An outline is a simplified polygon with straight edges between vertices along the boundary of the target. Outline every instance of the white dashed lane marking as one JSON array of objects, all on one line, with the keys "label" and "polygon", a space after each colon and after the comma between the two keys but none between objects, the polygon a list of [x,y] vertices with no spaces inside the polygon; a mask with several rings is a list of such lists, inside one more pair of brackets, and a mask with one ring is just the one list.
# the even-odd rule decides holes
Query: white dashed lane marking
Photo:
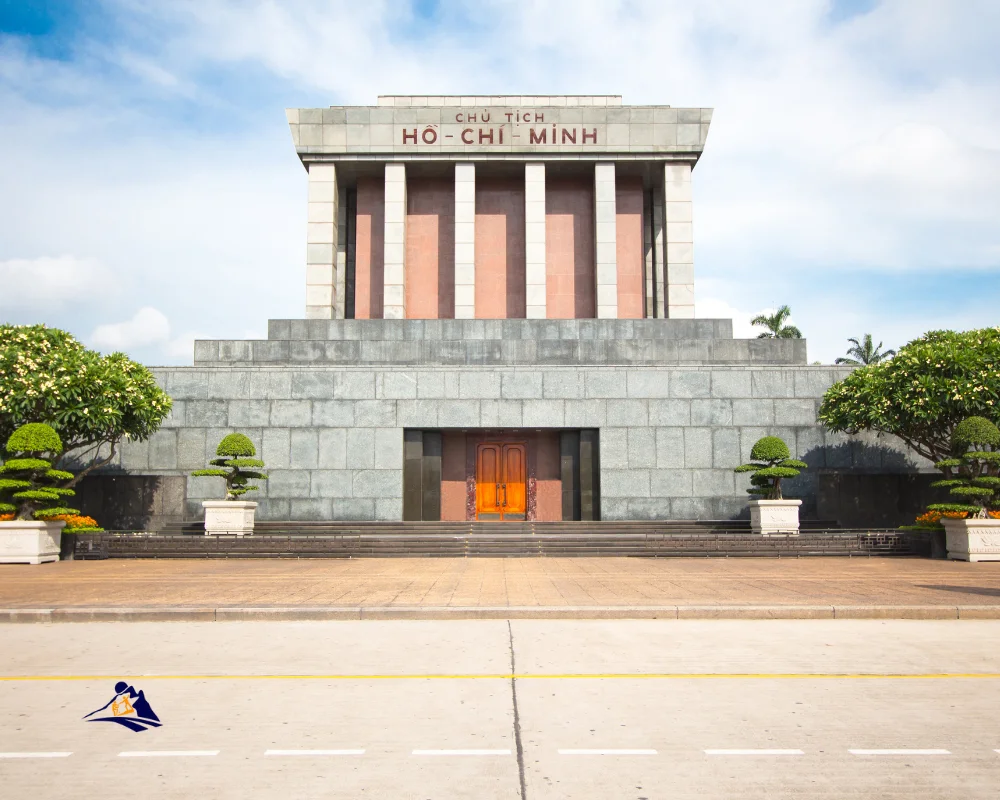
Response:
[{"label": "white dashed lane marking", "polygon": [[900,755],[904,756],[909,755],[951,755],[950,751],[945,749],[850,749],[849,752],[854,755],[865,756]]},{"label": "white dashed lane marking", "polygon": [[266,756],[351,756],[364,755],[366,751],[363,749],[267,749],[264,754]]},{"label": "white dashed lane marking", "polygon": [[72,752],[1,752],[0,759],[45,758],[63,758],[72,755]]},{"label": "white dashed lane marking", "polygon": [[706,755],[725,756],[779,756],[804,755],[804,751],[797,749],[775,749],[707,749],[704,751]]},{"label": "white dashed lane marking", "polygon": [[507,756],[511,755],[510,749],[414,749],[411,755],[424,756]]},{"label": "white dashed lane marking", "polygon": [[205,757],[216,756],[221,751],[215,750],[165,751],[123,751],[119,753],[119,757]]},{"label": "white dashed lane marking", "polygon": [[584,756],[609,755],[657,755],[656,749],[558,749],[559,755]]}]

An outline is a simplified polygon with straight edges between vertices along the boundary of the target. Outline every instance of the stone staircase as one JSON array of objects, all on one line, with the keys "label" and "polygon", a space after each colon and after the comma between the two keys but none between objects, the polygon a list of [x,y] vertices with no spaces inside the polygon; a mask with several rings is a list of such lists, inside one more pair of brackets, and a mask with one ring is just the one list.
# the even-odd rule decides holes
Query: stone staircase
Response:
[{"label": "stone staircase", "polygon": [[325,522],[321,523],[258,523],[253,537],[205,536],[199,525],[179,526],[168,531],[148,533],[117,532],[75,535],[72,550],[76,558],[220,558],[236,557],[267,558],[450,557],[626,556],[639,557],[775,557],[904,555],[924,554],[926,543],[921,536],[897,531],[837,530],[825,522],[804,523],[801,535],[764,537],[751,534],[747,523],[728,521],[690,522],[649,522],[543,523],[410,522],[390,523]]}]

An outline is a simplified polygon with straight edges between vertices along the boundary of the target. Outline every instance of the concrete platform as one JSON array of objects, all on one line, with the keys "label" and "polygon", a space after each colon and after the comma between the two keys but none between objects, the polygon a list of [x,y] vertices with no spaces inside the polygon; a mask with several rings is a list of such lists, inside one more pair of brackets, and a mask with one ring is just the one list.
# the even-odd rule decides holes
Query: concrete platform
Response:
[{"label": "concrete platform", "polygon": [[914,559],[768,559],[640,560],[603,558],[489,559],[399,559],[383,560],[119,560],[60,563],[35,567],[12,565],[0,568],[0,619],[10,621],[315,619],[694,618],[772,619],[781,618],[971,619],[1000,618],[1000,565]]}]

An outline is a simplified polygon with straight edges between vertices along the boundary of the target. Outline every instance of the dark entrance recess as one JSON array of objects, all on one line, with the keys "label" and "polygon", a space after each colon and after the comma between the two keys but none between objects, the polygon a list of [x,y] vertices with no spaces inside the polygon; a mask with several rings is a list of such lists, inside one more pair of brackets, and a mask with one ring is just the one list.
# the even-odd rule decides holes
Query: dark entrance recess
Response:
[{"label": "dark entrance recess", "polygon": [[403,499],[403,521],[537,521],[542,520],[591,521],[600,519],[599,438],[597,429],[576,429],[558,431],[404,430]]}]

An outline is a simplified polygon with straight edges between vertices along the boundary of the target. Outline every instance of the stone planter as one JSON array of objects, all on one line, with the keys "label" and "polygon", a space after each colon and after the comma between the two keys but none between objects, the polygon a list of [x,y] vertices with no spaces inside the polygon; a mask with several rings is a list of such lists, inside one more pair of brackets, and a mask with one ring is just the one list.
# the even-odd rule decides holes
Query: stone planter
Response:
[{"label": "stone planter", "polygon": [[799,510],[802,500],[796,500],[784,499],[782,500],[750,500],[751,525],[753,533],[766,536],[775,534],[782,535],[799,535]]},{"label": "stone planter", "polygon": [[1000,561],[1000,519],[945,519],[941,520],[945,528],[948,558],[973,562],[986,561]]},{"label": "stone planter", "polygon": [[30,521],[15,520],[0,522],[0,563],[16,563],[37,564],[58,561],[61,543],[61,533],[66,523],[62,521],[49,522],[45,521]]},{"label": "stone planter", "polygon": [[250,501],[203,501],[202,505],[205,511],[205,535],[252,535],[254,527],[255,511],[259,503]]}]

